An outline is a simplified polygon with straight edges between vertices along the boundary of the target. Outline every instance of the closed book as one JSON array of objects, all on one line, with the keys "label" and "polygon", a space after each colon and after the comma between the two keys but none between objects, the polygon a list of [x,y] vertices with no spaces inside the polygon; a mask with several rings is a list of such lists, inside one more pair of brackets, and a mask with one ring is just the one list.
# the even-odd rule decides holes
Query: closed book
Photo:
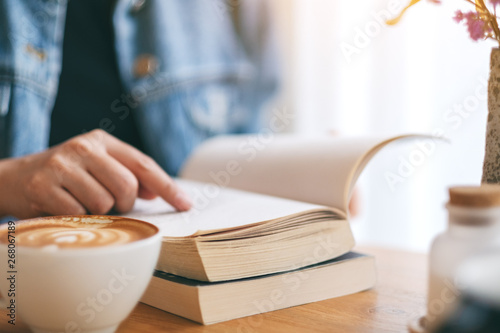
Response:
[{"label": "closed book", "polygon": [[149,305],[205,325],[276,310],[351,294],[365,290],[374,286],[376,282],[375,259],[371,256],[354,252],[350,252],[337,258],[323,262],[285,272],[224,282],[207,282],[188,279],[160,271],[156,271],[148,288],[140,301]]}]

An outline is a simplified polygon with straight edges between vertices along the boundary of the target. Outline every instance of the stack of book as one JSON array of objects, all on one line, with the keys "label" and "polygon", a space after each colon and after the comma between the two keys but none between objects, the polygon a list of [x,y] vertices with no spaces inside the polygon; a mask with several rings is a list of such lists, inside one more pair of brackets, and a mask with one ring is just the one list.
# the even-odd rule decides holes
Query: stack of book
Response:
[{"label": "stack of book", "polygon": [[276,136],[263,140],[258,136],[235,136],[212,139],[201,145],[187,162],[177,182],[190,195],[194,205],[189,212],[178,213],[160,199],[149,201],[138,201],[132,212],[126,216],[153,222],[160,227],[164,236],[160,258],[153,278],[141,301],[155,307],[203,324],[209,324],[355,293],[374,287],[376,280],[375,261],[373,257],[351,251],[355,243],[348,220],[348,205],[355,182],[364,167],[375,153],[387,144],[402,137],[383,140],[364,138],[298,138],[291,136]]}]

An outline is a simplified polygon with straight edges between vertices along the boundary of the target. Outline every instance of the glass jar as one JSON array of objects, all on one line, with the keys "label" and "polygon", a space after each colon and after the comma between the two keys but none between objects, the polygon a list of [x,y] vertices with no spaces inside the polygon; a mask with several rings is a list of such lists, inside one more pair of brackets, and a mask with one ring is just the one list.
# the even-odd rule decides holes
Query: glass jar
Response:
[{"label": "glass jar", "polygon": [[500,243],[500,185],[485,184],[481,186],[459,187],[453,187],[449,189],[450,199],[447,205],[449,219],[447,229],[435,238],[431,248],[429,262],[429,283],[426,320],[427,328],[431,331],[442,324],[445,320],[454,310],[458,303],[460,293],[456,286],[456,271],[460,264],[469,256],[485,250],[490,247],[495,249]]},{"label": "glass jar", "polygon": [[461,264],[456,273],[458,282],[457,285],[460,295],[460,299],[456,308],[452,313],[434,333],[473,333],[500,332],[500,248],[493,250],[489,249],[483,252],[472,256],[467,259]]}]

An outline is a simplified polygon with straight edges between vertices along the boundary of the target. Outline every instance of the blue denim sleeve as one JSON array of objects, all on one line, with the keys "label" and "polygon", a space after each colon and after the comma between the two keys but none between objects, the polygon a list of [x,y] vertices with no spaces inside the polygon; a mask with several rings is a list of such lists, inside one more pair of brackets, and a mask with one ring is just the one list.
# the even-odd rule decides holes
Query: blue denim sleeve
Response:
[{"label": "blue denim sleeve", "polygon": [[[134,16],[128,15],[126,2],[118,2],[114,18],[119,66],[126,87],[137,106],[134,114],[147,151],[170,175],[176,175],[186,158],[198,144],[215,135],[254,132],[262,128],[263,113],[267,104],[277,90],[279,73],[278,69],[276,38],[270,6],[265,0],[240,1],[230,0],[185,0],[181,1],[150,1]],[[133,69],[137,59],[155,59],[155,71],[145,76],[134,76]],[[119,105],[125,111],[128,105]]]},{"label": "blue denim sleeve", "polygon": [[247,123],[246,132],[255,132],[266,125],[262,123],[266,118],[265,112],[269,111],[265,106],[274,96],[280,87],[281,75],[279,43],[273,13],[272,1],[262,0],[246,1],[238,0],[236,1],[228,1],[234,5],[233,19],[236,29],[244,46],[248,58],[255,70],[255,78],[249,86],[247,94],[242,102],[251,109],[258,111],[254,120]]}]

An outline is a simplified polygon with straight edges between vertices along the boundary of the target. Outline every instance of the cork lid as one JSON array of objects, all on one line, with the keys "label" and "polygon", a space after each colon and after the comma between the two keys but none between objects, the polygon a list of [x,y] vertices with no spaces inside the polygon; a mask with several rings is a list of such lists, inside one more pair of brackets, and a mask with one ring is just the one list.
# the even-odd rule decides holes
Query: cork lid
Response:
[{"label": "cork lid", "polygon": [[449,188],[449,195],[450,197],[449,204],[456,206],[485,208],[490,207],[500,206],[500,184],[483,184],[479,186],[458,186]]}]

